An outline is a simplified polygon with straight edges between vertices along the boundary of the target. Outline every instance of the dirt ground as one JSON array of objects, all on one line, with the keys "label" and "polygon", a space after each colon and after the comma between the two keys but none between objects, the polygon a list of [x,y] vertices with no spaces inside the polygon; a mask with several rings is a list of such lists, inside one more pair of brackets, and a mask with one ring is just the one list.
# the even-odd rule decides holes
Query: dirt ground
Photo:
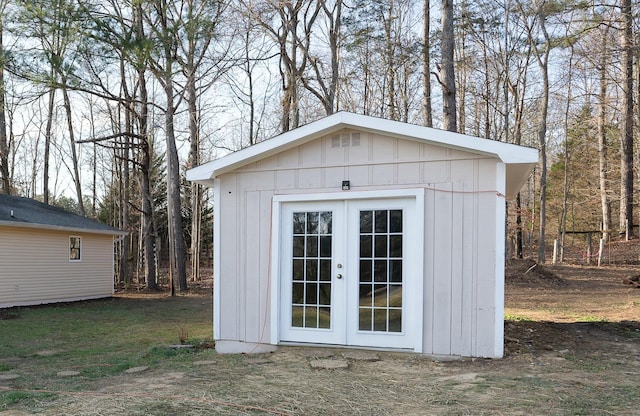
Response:
[{"label": "dirt ground", "polygon": [[[640,336],[640,289],[622,282],[625,277],[637,275],[640,271],[638,266],[612,267],[593,267],[562,265],[538,265],[532,260],[512,260],[506,265],[505,312],[508,319],[505,323],[505,356],[510,357],[528,351],[566,350],[588,352],[612,352],[616,350],[626,353],[629,346],[616,342],[616,333],[637,332]],[[640,351],[636,350],[635,354],[640,359]]]},{"label": "dirt ground", "polygon": [[[640,399],[637,388],[640,371],[640,289],[622,283],[622,278],[639,273],[639,266],[609,267],[600,268],[570,265],[537,267],[532,260],[520,260],[507,263],[505,295],[505,357],[500,360],[472,359],[441,361],[413,354],[382,352],[354,356],[344,349],[281,348],[277,353],[257,355],[217,355],[212,349],[199,352],[180,364],[88,382],[82,391],[58,395],[55,401],[29,411],[16,410],[0,411],[1,416],[38,414],[155,415],[249,415],[266,414],[289,415],[634,415],[640,415]],[[345,364],[342,368],[314,368],[318,359]],[[194,295],[194,301],[202,303],[202,298]]]}]

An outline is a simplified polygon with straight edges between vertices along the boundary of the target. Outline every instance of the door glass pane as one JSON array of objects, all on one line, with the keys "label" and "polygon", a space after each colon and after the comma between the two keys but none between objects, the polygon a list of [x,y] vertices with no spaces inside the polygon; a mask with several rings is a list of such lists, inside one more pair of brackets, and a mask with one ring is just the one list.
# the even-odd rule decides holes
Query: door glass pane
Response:
[{"label": "door glass pane", "polygon": [[390,224],[389,233],[402,233],[403,215],[403,210],[389,210],[389,217]]},{"label": "door glass pane", "polygon": [[293,283],[292,288],[293,288],[292,293],[292,302],[295,304],[300,304],[304,303],[304,284],[302,283]]},{"label": "door glass pane", "polygon": [[320,280],[323,281],[330,281],[331,279],[331,260],[329,259],[321,259],[320,262]]},{"label": "door glass pane", "polygon": [[373,262],[372,260],[364,259],[366,260],[361,259],[360,262],[360,268],[359,272],[360,278],[360,282],[371,282],[372,280],[372,266]]},{"label": "door glass pane", "polygon": [[306,280],[309,281],[314,281],[318,280],[318,260],[316,259],[308,259],[307,257],[306,264]]},{"label": "door glass pane", "polygon": [[360,331],[385,332],[402,332],[403,255],[403,210],[376,210],[374,211],[360,211],[359,278],[359,321],[358,326]]},{"label": "door glass pane", "polygon": [[388,332],[402,332],[402,308],[389,308],[389,315]]},{"label": "door glass pane", "polygon": [[373,211],[361,211],[360,214],[360,233],[371,233],[372,231],[373,217]]},{"label": "door glass pane", "polygon": [[386,258],[387,256],[387,245],[389,240],[389,236],[385,234],[383,235],[376,235],[374,236],[375,242],[375,257],[378,258]]},{"label": "door glass pane", "polygon": [[319,215],[319,233],[322,234],[332,234],[332,212],[328,211],[324,211],[326,212],[320,212]]},{"label": "door glass pane", "polygon": [[330,307],[320,307],[319,310],[318,328],[326,329],[330,329]]},{"label": "door glass pane", "polygon": [[313,211],[309,212],[293,212],[293,246],[291,286],[292,301],[291,308],[292,315],[291,322],[292,327],[305,328],[318,328],[327,329],[331,328],[331,304],[332,284],[331,280],[332,260],[332,219],[333,213],[329,211]]},{"label": "door glass pane", "polygon": [[292,309],[292,321],[291,323],[293,327],[303,327],[304,319],[304,308],[300,306],[293,306]]},{"label": "door glass pane", "polygon": [[305,252],[305,237],[303,236],[294,236],[293,239],[293,256],[296,257],[303,257]]},{"label": "door glass pane", "polygon": [[306,297],[305,295],[306,302],[304,302],[308,305],[317,305],[318,303],[318,298],[317,283],[307,283],[306,286]]},{"label": "door glass pane", "polygon": [[375,233],[387,233],[387,221],[388,211],[384,210],[378,210],[374,212]]},{"label": "door glass pane", "polygon": [[319,212],[307,212],[306,234],[311,235],[316,235],[318,234],[318,230]]},{"label": "door glass pane", "polygon": [[331,284],[329,283],[323,283],[319,285],[319,292],[318,303],[321,305],[330,305],[331,303]]},{"label": "door glass pane", "polygon": [[332,239],[331,235],[324,235],[320,237],[320,257],[330,258],[331,257],[332,249]]},{"label": "door glass pane", "polygon": [[302,259],[295,259],[294,257],[293,262],[293,280],[304,280],[304,260]]},{"label": "door glass pane", "polygon": [[367,306],[365,307],[371,307],[372,305],[373,288],[371,284],[362,284],[362,282],[359,286],[359,307]]},{"label": "door glass pane", "polygon": [[402,256],[402,235],[390,235],[389,238],[389,257],[396,257],[401,258]]},{"label": "door glass pane", "polygon": [[306,254],[307,258],[311,257],[316,258],[318,255],[318,236],[316,235],[306,236]]},{"label": "door glass pane", "polygon": [[389,261],[389,281],[399,283],[397,282],[402,282],[402,260],[395,259]]},{"label": "door glass pane", "polygon": [[359,331],[372,331],[372,321],[373,323],[372,314],[373,309],[364,307],[359,307]]},{"label": "door glass pane", "polygon": [[305,233],[306,223],[306,216],[304,212],[300,212],[302,213],[294,213],[293,216],[293,231],[294,235],[297,234],[303,234]]},{"label": "door glass pane", "polygon": [[372,243],[372,235],[362,234],[360,236],[360,257],[363,258],[368,258],[373,256]]}]

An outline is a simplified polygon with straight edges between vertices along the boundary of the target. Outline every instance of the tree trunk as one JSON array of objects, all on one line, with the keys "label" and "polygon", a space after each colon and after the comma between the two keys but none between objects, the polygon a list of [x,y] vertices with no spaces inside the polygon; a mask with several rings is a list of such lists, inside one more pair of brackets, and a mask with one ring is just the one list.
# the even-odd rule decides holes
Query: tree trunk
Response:
[{"label": "tree trunk", "polygon": [[[158,288],[156,260],[156,249],[157,243],[156,238],[155,221],[153,215],[153,202],[151,185],[152,144],[148,129],[148,93],[144,65],[138,65],[137,76],[140,90],[139,127],[139,132],[142,139],[140,165],[140,182],[142,205],[142,219],[141,223],[143,247],[143,259],[146,287],[152,291]],[[136,26],[135,30],[137,39],[145,38],[142,14],[142,3],[137,3],[134,12]]]},{"label": "tree trunk", "polygon": [[[71,153],[72,157],[73,179],[75,187],[79,211],[80,215],[84,216],[86,215],[82,193],[80,173],[79,170],[79,165],[72,119],[71,104],[67,89],[64,85],[62,89],[65,110],[66,114],[68,132],[70,141]],[[66,84],[66,80],[63,77],[63,84]]]},{"label": "tree trunk", "polygon": [[[197,101],[196,78],[195,69],[191,57],[188,70],[187,85],[186,84],[189,118],[190,147],[189,160],[189,165],[193,168],[199,165],[200,161],[199,124],[197,108]],[[190,249],[191,255],[191,277],[193,281],[200,280],[200,272],[199,268],[200,264],[201,234],[202,201],[200,185],[192,181],[191,186],[191,196],[191,245]]]},{"label": "tree trunk", "polygon": [[166,98],[166,110],[165,119],[167,163],[167,201],[169,236],[170,272],[174,284],[181,293],[187,291],[185,248],[182,221],[180,193],[180,182],[179,161],[175,137],[174,120],[175,111],[173,81],[170,61],[165,69],[164,87]]},{"label": "tree trunk", "polygon": [[[5,111],[5,91],[4,68],[4,59],[0,59],[0,175],[2,183],[2,189],[5,194],[11,194],[11,181],[9,165],[9,146],[7,134]],[[0,14],[0,51],[3,51],[3,21],[4,16]],[[5,2],[1,2],[0,10],[4,10]]]},{"label": "tree trunk", "polygon": [[[545,41],[542,53],[536,50],[536,56],[539,66],[543,82],[542,96],[540,102],[540,116],[539,125],[537,133],[541,163],[539,188],[540,196],[539,224],[538,247],[538,263],[545,263],[546,206],[547,166],[546,137],[548,108],[550,89],[549,85],[548,60],[551,48],[551,40],[546,28],[546,16],[544,12],[544,5],[538,5],[537,16],[538,23],[544,36]],[[529,41],[533,42],[531,36]]]},{"label": "tree trunk", "polygon": [[454,63],[454,27],[453,23],[454,19],[453,0],[442,0],[442,66],[441,71],[443,94],[443,119],[444,129],[450,131],[457,131],[456,94]]},{"label": "tree trunk", "polygon": [[605,241],[609,241],[610,237],[611,223],[610,206],[607,191],[607,148],[606,125],[607,89],[606,73],[608,62],[606,46],[607,31],[605,27],[605,32],[603,35],[602,51],[598,70],[600,83],[599,98],[598,133],[599,176],[599,186],[602,214],[602,236]]},{"label": "tree trunk", "polygon": [[387,16],[382,16],[385,35],[385,49],[387,68],[387,72],[385,76],[387,77],[387,99],[383,101],[389,109],[388,118],[392,120],[398,120],[398,117],[396,107],[396,82],[397,78],[395,60],[395,39],[392,39],[392,26],[394,18],[394,0],[389,0],[388,5],[388,12]]},{"label": "tree trunk", "polygon": [[622,28],[621,44],[622,52],[622,88],[623,92],[622,101],[621,151],[621,182],[620,205],[620,228],[629,239],[633,233],[633,191],[634,187],[633,180],[634,176],[633,169],[633,50],[631,0],[621,0]]},{"label": "tree trunk", "polygon": [[424,125],[428,127],[433,127],[432,111],[431,88],[430,55],[430,0],[423,0],[423,21],[422,44],[422,66],[423,98],[422,102],[423,118]]},{"label": "tree trunk", "polygon": [[43,186],[43,201],[45,204],[49,204],[49,166],[50,152],[52,133],[52,129],[55,101],[55,89],[51,88],[49,92],[48,111],[45,132],[44,157]]}]

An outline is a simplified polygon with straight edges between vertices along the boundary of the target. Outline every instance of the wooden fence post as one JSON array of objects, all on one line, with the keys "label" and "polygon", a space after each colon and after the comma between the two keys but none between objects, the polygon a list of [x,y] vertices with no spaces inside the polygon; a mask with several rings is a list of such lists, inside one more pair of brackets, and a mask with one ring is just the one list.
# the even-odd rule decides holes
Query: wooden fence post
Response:
[{"label": "wooden fence post", "polygon": [[590,231],[588,234],[587,232],[587,258],[586,263],[587,265],[591,265],[592,247],[592,235]]},{"label": "wooden fence post", "polygon": [[558,247],[558,240],[556,239],[554,240],[553,251],[553,264],[555,264],[557,263]]}]

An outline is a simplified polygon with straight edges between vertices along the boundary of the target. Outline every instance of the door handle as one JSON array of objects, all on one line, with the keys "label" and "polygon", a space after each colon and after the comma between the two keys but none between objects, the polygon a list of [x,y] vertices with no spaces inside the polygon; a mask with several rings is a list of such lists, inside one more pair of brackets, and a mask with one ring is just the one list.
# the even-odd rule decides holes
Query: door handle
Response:
[{"label": "door handle", "polygon": [[337,274],[336,278],[337,276],[337,279],[342,279],[342,274]]}]

